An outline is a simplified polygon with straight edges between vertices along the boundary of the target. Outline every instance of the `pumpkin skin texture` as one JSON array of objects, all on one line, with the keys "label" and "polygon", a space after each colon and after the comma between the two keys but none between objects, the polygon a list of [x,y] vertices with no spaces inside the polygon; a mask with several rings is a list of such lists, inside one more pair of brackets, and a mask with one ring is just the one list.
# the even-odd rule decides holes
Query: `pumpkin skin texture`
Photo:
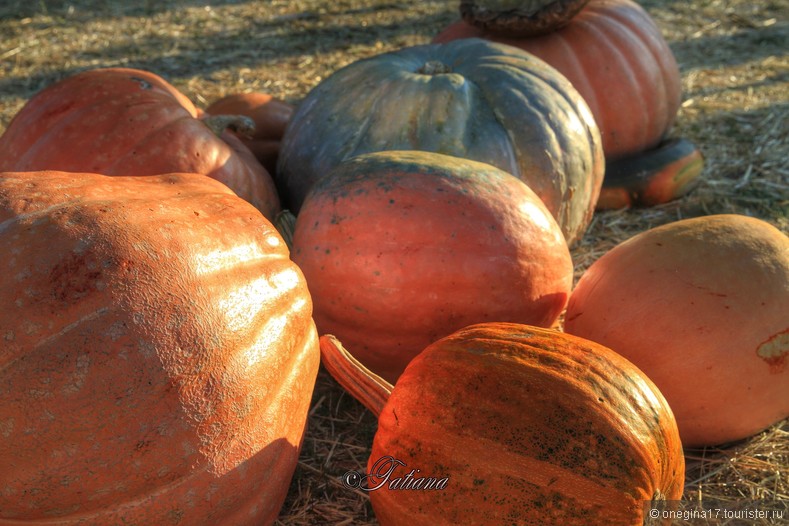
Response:
[{"label": "pumpkin skin texture", "polygon": [[[339,341],[327,335],[321,336],[322,361],[337,380],[356,397],[378,411],[378,425],[367,467],[367,488],[381,486],[369,494],[377,518],[383,526],[469,524],[569,525],[644,525],[644,501],[681,498],[684,480],[684,456],[671,410],[651,380],[629,362],[603,346],[559,332],[516,324],[487,323],[466,327],[430,345],[411,362],[386,399],[385,386],[339,355]],[[416,477],[449,478],[444,490],[390,490],[392,480],[412,470],[418,470]],[[387,478],[380,476],[376,463],[386,455],[405,463]]]},{"label": "pumpkin skin texture", "polygon": [[446,42],[467,38],[482,38],[518,47],[544,60],[569,79],[588,104],[601,132],[605,156],[608,161],[630,156],[656,146],[669,130],[674,121],[681,102],[681,77],[675,57],[654,21],[642,7],[632,0],[592,0],[563,28],[541,36],[520,38],[512,38],[483,31],[461,21],[451,25],[434,38],[434,42]]},{"label": "pumpkin skin texture", "polygon": [[52,84],[32,97],[14,117],[0,140],[0,171],[30,171],[51,170],[98,173],[105,175],[154,175],[175,172],[200,173],[220,181],[261,211],[271,221],[280,210],[279,199],[272,178],[237,137],[228,132],[214,131],[198,118],[200,113],[185,96],[159,76],[146,71],[126,68],[100,68],[79,73]]},{"label": "pumpkin skin texture", "polygon": [[333,333],[349,344],[363,364],[391,382],[397,378],[410,360],[429,343],[473,322],[496,320],[526,322],[547,327],[554,323],[565,306],[572,284],[572,259],[558,226],[537,196],[524,183],[492,166],[428,152],[390,152],[368,154],[346,161],[314,186],[295,222],[292,257],[305,274],[315,304],[314,317],[320,333]]},{"label": "pumpkin skin texture", "polygon": [[604,165],[598,129],[585,103],[566,79],[545,64],[520,50],[480,40],[468,40],[441,45],[415,46],[357,61],[339,70],[315,87],[298,107],[285,133],[276,176],[280,194],[291,210],[298,211],[310,186],[342,161],[360,154],[388,150],[417,150],[434,152],[491,164],[523,180],[539,195],[556,219],[570,244],[581,236],[589,224],[602,183]]},{"label": "pumpkin skin texture", "polygon": [[636,235],[602,256],[581,277],[570,299],[564,330],[608,346],[633,362],[653,379],[673,408],[685,447],[720,444],[748,437],[789,415],[789,238],[771,225],[758,219],[735,215],[717,215],[677,221]]},{"label": "pumpkin skin texture", "polygon": [[253,132],[248,134],[240,133],[239,137],[271,175],[274,174],[282,136],[294,110],[293,106],[266,93],[251,92],[230,94],[214,102],[205,109],[207,113],[213,115],[243,115],[249,117],[254,121],[255,127]]},{"label": "pumpkin skin texture", "polygon": [[473,26],[499,34],[516,37],[533,36],[550,32],[566,25],[583,7],[590,0],[460,0],[460,12],[464,21]]},{"label": "pumpkin skin texture", "polygon": [[0,523],[41,525],[116,524],[272,525],[283,502],[296,464],[320,357],[307,286],[275,229],[252,207],[219,182],[198,174],[123,177],[54,172],[0,174],[0,320],[3,343],[0,353],[0,419],[4,439],[0,440]]}]

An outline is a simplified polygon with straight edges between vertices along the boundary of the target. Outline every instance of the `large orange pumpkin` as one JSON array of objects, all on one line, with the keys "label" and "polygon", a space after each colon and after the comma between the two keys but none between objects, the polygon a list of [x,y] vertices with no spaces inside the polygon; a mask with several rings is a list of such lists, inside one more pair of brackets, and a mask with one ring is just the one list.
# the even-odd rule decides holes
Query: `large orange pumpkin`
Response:
[{"label": "large orange pumpkin", "polygon": [[656,146],[672,125],[681,101],[681,88],[679,68],[672,52],[654,21],[644,9],[633,0],[592,0],[564,27],[547,34],[533,37],[513,38],[479,29],[462,21],[452,24],[435,37],[435,42],[448,42],[458,39],[478,37],[518,47],[542,59],[566,76],[587,102],[600,129],[605,155],[608,161],[633,155]]},{"label": "large orange pumpkin", "polygon": [[428,344],[470,323],[502,320],[550,327],[562,312],[572,285],[573,263],[560,229],[541,201],[522,181],[491,166],[433,153],[389,151],[363,155],[344,162],[312,188],[296,220],[292,257],[305,274],[315,305],[315,320],[320,333],[332,332],[348,344],[367,367],[393,382],[411,359]]},{"label": "large orange pumpkin", "polygon": [[516,324],[490,323],[467,327],[430,345],[412,361],[394,387],[362,368],[334,337],[321,336],[322,362],[339,383],[375,413],[379,420],[365,477],[346,476],[345,483],[368,488],[375,514],[383,526],[487,525],[500,524],[584,526],[640,526],[646,523],[644,513],[648,501],[679,500],[684,487],[684,457],[672,412],[652,382],[630,362],[598,344],[558,332]]},{"label": "large orange pumpkin", "polygon": [[439,45],[415,46],[359,60],[335,72],[313,89],[299,105],[286,130],[278,163],[277,180],[281,195],[291,209],[297,212],[311,186],[344,160],[361,154],[387,150],[416,150],[434,152],[487,163],[521,178],[543,200],[571,244],[582,236],[590,221],[603,179],[604,164],[599,132],[586,103],[566,79],[542,61],[511,46],[502,46],[476,38]]},{"label": "large orange pumpkin", "polygon": [[54,170],[97,173],[108,175],[151,175],[181,172],[205,174],[222,182],[272,220],[279,210],[279,200],[272,178],[237,137],[230,133],[213,129],[198,118],[198,111],[186,97],[161,77],[146,71],[124,68],[101,68],[78,73],[49,86],[32,97],[14,117],[0,140],[0,171],[23,171]]},{"label": "large orange pumpkin", "polygon": [[254,526],[273,523],[284,500],[298,457],[319,360],[317,341],[306,284],[275,229],[252,207],[219,182],[195,173],[140,177],[110,177],[82,173],[32,172],[0,174],[0,422],[0,524],[61,525],[91,524]]},{"label": "large orange pumpkin", "polygon": [[673,222],[636,235],[602,256],[581,277],[568,305],[565,324],[566,331],[602,343],[628,358],[650,376],[667,398],[677,418],[683,442],[686,446],[711,445],[745,438],[789,416],[789,237],[762,220],[736,215],[718,215]]}]

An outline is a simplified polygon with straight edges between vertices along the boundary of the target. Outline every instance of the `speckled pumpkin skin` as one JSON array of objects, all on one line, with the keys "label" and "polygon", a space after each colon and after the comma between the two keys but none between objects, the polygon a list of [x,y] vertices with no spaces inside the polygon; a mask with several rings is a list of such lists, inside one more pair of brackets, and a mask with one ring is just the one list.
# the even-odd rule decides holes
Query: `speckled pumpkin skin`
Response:
[{"label": "speckled pumpkin skin", "polygon": [[272,177],[235,135],[225,132],[219,137],[197,117],[199,113],[190,100],[162,78],[150,72],[128,68],[100,68],[75,74],[49,86],[32,97],[15,116],[0,139],[0,172],[51,170],[97,173],[105,175],[150,175],[185,172],[207,175],[225,184],[238,195],[258,208],[269,220],[273,220],[281,208]]},{"label": "speckled pumpkin skin", "polygon": [[87,173],[0,173],[0,429],[0,523],[71,526],[81,524],[256,526],[274,523],[296,465],[318,364],[317,340],[306,283],[277,232],[255,209],[217,181],[194,173],[141,177],[109,177]]},{"label": "speckled pumpkin skin", "polygon": [[[488,525],[495,524],[591,526],[643,525],[644,502],[654,498],[679,499],[684,487],[684,459],[674,418],[663,397],[649,379],[634,366],[610,350],[592,342],[558,332],[515,324],[493,323],[467,327],[429,346],[413,361],[399,379],[381,413],[368,466],[369,473],[379,458],[389,455],[404,462],[380,488],[369,493],[375,513],[383,526],[418,525]],[[390,490],[388,482],[413,470],[418,477],[449,477],[445,490]],[[379,485],[382,480],[370,478],[367,486]]]},{"label": "speckled pumpkin skin", "polygon": [[315,306],[314,316],[320,334],[333,333],[370,369],[393,383],[410,360],[430,343],[472,323],[502,320],[550,327],[565,307],[572,285],[573,266],[568,248],[556,222],[537,196],[521,181],[491,166],[433,153],[388,151],[359,156],[342,164],[314,186],[296,220],[292,256],[306,276]]},{"label": "speckled pumpkin skin", "polygon": [[714,445],[745,438],[789,416],[789,236],[765,221],[741,215],[723,214],[680,220],[645,231],[614,247],[590,266],[579,281],[567,308],[565,330],[608,346],[638,365],[659,386],[675,412],[684,446]]},{"label": "speckled pumpkin skin", "polygon": [[360,60],[340,69],[315,87],[299,105],[286,130],[278,162],[277,181],[280,194],[291,210],[298,211],[310,187],[342,161],[360,154],[388,150],[418,150],[440,153],[490,164],[520,178],[544,201],[570,244],[582,236],[589,223],[602,185],[604,163],[599,130],[586,103],[571,84],[546,63],[515,48],[474,38],[441,45],[427,45],[410,47]]}]

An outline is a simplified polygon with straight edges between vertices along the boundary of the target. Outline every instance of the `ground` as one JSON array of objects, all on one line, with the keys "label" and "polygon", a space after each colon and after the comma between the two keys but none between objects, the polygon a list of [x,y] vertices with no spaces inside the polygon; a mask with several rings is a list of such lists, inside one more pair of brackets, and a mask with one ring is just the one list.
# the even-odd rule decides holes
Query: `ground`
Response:
[{"label": "ground", "polygon": [[[125,66],[150,70],[164,77],[202,107],[225,94],[242,91],[263,91],[296,104],[311,88],[338,68],[360,58],[406,46],[426,43],[443,27],[458,17],[457,0],[271,0],[265,1],[129,0],[5,0],[0,7],[0,133],[28,98],[47,85],[67,75],[90,67]],[[713,213],[740,213],[764,219],[786,232],[789,228],[789,61],[787,54],[789,8],[784,0],[693,0],[642,0],[642,4],[655,19],[679,62],[685,94],[673,133],[693,140],[707,159],[701,184],[692,194],[676,202],[647,209],[622,210],[597,214],[587,235],[572,251],[577,275],[613,245],[647,228],[682,218]],[[278,524],[286,525],[343,524],[376,524],[367,495],[342,486],[339,476],[351,469],[363,471],[375,429],[375,419],[321,371],[317,384],[302,455]],[[789,423],[785,422],[751,439],[725,448],[687,452],[688,470],[685,499],[763,499],[789,503]]]}]

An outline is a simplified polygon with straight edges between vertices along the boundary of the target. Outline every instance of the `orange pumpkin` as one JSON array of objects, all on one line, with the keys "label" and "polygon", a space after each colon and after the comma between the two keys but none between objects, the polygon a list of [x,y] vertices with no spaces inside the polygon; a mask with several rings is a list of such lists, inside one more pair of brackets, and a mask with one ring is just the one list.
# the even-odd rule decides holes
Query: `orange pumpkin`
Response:
[{"label": "orange pumpkin", "polygon": [[[515,324],[491,323],[467,327],[428,346],[408,367],[393,387],[360,366],[333,336],[321,336],[322,362],[337,381],[378,416],[378,426],[364,478],[376,516],[383,526],[422,525],[560,524],[568,526],[619,525],[642,526],[646,501],[677,500],[683,492],[684,458],[672,412],[652,382],[628,361],[601,345],[555,331]],[[347,477],[345,483],[362,483],[362,477]]]},{"label": "orange pumpkin", "polygon": [[319,360],[317,340],[306,284],[275,229],[255,209],[219,182],[195,173],[140,177],[110,177],[83,173],[31,172],[0,174],[0,381],[0,524],[110,524],[231,526],[273,524],[284,500],[297,460]]},{"label": "orange pumpkin", "polygon": [[542,59],[563,74],[581,94],[589,106],[601,133],[606,161],[630,156],[655,147],[671,127],[681,102],[681,86],[679,69],[673,54],[654,21],[642,7],[632,0],[591,0],[564,28],[536,37],[512,38],[481,30],[461,21],[449,26],[434,38],[434,42],[447,42],[458,39],[478,37],[518,47]]},{"label": "orange pumpkin", "polygon": [[273,220],[279,210],[279,200],[272,178],[237,137],[222,130],[215,130],[199,119],[198,111],[190,101],[174,87],[153,73],[128,68],[104,68],[82,72],[64,79],[44,89],[29,100],[12,120],[0,140],[0,171],[23,171],[54,170],[97,173],[108,175],[151,175],[180,172],[205,174],[222,182],[261,211],[268,219]]},{"label": "orange pumpkin", "polygon": [[489,165],[428,152],[387,151],[359,156],[343,163],[313,186],[296,220],[292,256],[306,276],[315,305],[315,319],[320,333],[331,332],[350,344],[363,364],[393,382],[410,360],[429,343],[473,322],[504,320],[550,327],[562,312],[572,284],[573,264],[561,231],[540,199],[520,180]]},{"label": "orange pumpkin", "polygon": [[720,215],[681,220],[638,234],[605,254],[584,273],[572,294],[566,314],[565,330],[608,346],[639,366],[663,392],[675,413],[683,443],[687,446],[711,445],[746,438],[789,415],[789,238],[770,224],[757,219],[735,215]]},{"label": "orange pumpkin", "polygon": [[206,113],[213,115],[243,115],[252,119],[254,123],[254,130],[247,133],[242,132],[238,134],[240,139],[252,152],[269,173],[274,175],[282,137],[293,112],[293,106],[266,93],[252,92],[248,93],[237,93],[226,96],[214,102],[206,108]]}]

